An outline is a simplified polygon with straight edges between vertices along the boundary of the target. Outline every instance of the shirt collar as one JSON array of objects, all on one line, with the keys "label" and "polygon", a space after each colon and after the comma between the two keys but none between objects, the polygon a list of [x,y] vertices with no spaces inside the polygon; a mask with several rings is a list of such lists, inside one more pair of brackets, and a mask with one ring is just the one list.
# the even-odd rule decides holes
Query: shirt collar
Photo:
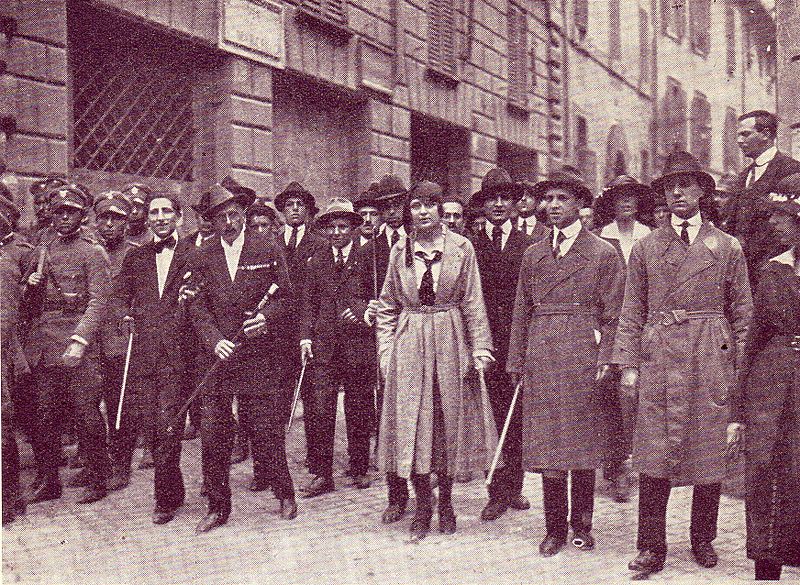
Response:
[{"label": "shirt collar", "polygon": [[671,215],[671,225],[675,228],[681,228],[684,221],[689,221],[689,227],[694,227],[698,226],[702,224],[702,220],[700,212],[699,212],[687,220],[680,218],[674,214]]},{"label": "shirt collar", "polygon": [[[353,246],[353,242],[351,241],[345,246],[341,249],[342,251],[343,256],[344,256],[346,260],[349,256]],[[334,257],[334,259],[337,255],[338,249],[332,246],[332,250]]]},{"label": "shirt collar", "polygon": [[154,242],[158,243],[159,242],[163,239],[167,239],[171,237],[175,237],[176,243],[179,237],[177,229],[170,234],[170,235],[165,238],[162,238],[155,234],[153,234],[153,238]]},{"label": "shirt collar", "polygon": [[[601,237],[612,239],[621,239],[618,223],[614,220],[609,224],[603,227],[600,233]],[[635,240],[641,239],[650,233],[651,229],[635,220],[632,235],[632,239]]]},{"label": "shirt collar", "polygon": [[556,235],[559,231],[564,234],[566,239],[571,239],[576,237],[582,228],[582,224],[580,219],[576,220],[576,221],[562,229],[554,228],[554,232]]},{"label": "shirt collar", "polygon": [[415,257],[417,252],[422,252],[426,257],[430,258],[433,253],[439,252],[443,253],[444,245],[444,238],[439,238],[431,249],[427,249],[418,242],[416,240],[414,243],[414,247]]},{"label": "shirt collar", "polygon": [[[298,237],[299,237],[304,233],[306,226],[304,223],[297,226],[296,225]],[[285,230],[285,234],[290,237],[293,227],[287,224],[284,226]]]},{"label": "shirt collar", "polygon": [[754,161],[755,166],[763,166],[770,162],[774,158],[777,153],[777,147],[773,145],[756,158]]},{"label": "shirt collar", "polygon": [[[503,235],[508,235],[512,231],[513,225],[510,219],[508,219],[502,224],[500,226]],[[492,235],[495,225],[487,220],[485,223],[485,230],[487,235],[491,240]]]},{"label": "shirt collar", "polygon": [[388,224],[384,224],[384,228],[383,232],[387,240],[391,240],[392,235],[396,231],[401,237],[405,237],[406,233],[405,232],[404,226],[401,226],[395,230],[395,229],[391,228]]},{"label": "shirt collar", "polygon": [[221,236],[220,239],[223,249],[241,249],[243,245],[245,235],[246,228],[244,228],[231,244],[228,244]]},{"label": "shirt collar", "polygon": [[770,261],[787,265],[794,268],[796,259],[795,256],[795,251],[794,247],[785,252],[771,259]]}]

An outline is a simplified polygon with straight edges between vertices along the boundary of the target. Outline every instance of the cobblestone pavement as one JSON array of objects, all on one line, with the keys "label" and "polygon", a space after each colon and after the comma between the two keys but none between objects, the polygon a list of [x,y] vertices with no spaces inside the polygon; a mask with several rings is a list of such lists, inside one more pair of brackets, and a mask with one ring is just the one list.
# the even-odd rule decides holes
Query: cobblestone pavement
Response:
[{"label": "cobblestone pavement", "polygon": [[[343,416],[340,410],[337,428],[336,491],[311,500],[299,499],[299,515],[295,521],[282,521],[277,514],[277,503],[269,492],[252,493],[247,490],[251,472],[251,460],[233,467],[234,508],[228,524],[205,535],[195,536],[192,531],[204,512],[204,501],[200,497],[200,440],[185,441],[182,467],[187,481],[187,502],[172,523],[157,527],[150,522],[153,471],[135,471],[131,486],[91,506],[75,506],[77,490],[67,488],[62,500],[29,506],[27,514],[2,531],[3,576],[4,583],[159,584],[307,583],[320,584],[349,583],[615,583],[629,580],[627,561],[635,555],[636,498],[625,504],[613,503],[599,480],[594,523],[597,548],[587,553],[568,547],[552,558],[542,559],[537,548],[544,534],[539,475],[527,474],[524,491],[533,504],[528,512],[511,511],[493,523],[480,522],[479,514],[487,498],[480,478],[454,487],[454,502],[458,519],[458,533],[447,537],[435,531],[418,545],[406,541],[410,517],[386,527],[379,520],[386,502],[383,482],[375,481],[370,489],[356,490],[343,475],[347,463]],[[664,571],[650,579],[657,582],[734,583],[752,579],[752,564],[745,556],[744,504],[739,500],[723,497],[716,546],[721,560],[715,569],[701,569],[692,561],[688,538],[690,489],[674,489],[669,509],[669,554]],[[296,485],[306,480],[302,423],[299,419],[289,435],[290,463]],[[784,579],[800,581],[800,569],[785,570]],[[31,481],[31,470],[26,470],[24,480]],[[62,479],[75,472],[62,471]]]}]

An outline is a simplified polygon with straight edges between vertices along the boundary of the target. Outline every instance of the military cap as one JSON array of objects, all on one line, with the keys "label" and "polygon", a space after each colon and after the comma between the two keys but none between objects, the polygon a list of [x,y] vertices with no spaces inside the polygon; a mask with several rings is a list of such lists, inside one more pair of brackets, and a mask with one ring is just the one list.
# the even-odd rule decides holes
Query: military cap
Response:
[{"label": "military cap", "polygon": [[83,210],[92,206],[93,201],[91,196],[87,189],[81,185],[75,183],[71,183],[51,190],[48,195],[50,205],[53,210],[66,206]]},{"label": "military cap", "polygon": [[107,191],[100,194],[94,203],[94,211],[96,216],[100,216],[104,213],[112,213],[127,217],[130,213],[132,209],[132,205],[130,201],[122,192],[116,191]]},{"label": "military cap", "polygon": [[144,206],[147,204],[152,195],[152,189],[145,185],[140,183],[132,183],[122,187],[121,192],[133,203],[137,203]]},{"label": "military cap", "polygon": [[46,194],[59,187],[66,185],[67,181],[61,178],[55,177],[50,177],[31,183],[29,191],[35,198],[37,195]]}]

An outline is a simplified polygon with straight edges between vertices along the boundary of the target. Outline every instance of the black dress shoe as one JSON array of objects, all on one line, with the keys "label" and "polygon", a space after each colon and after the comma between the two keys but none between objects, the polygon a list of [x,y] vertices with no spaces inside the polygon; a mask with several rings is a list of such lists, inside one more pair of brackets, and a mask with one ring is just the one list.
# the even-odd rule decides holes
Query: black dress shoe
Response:
[{"label": "black dress shoe", "polygon": [[454,534],[456,531],[456,517],[452,505],[439,509],[439,531],[444,534]]},{"label": "black dress shoe", "polygon": [[265,491],[270,488],[270,484],[268,480],[262,478],[258,478],[254,477],[251,482],[249,486],[249,490],[255,492]]},{"label": "black dress shoe", "polygon": [[114,491],[122,489],[129,485],[131,472],[130,467],[115,467],[111,477],[106,484],[109,491]]},{"label": "black dress shoe", "polygon": [[365,474],[360,474],[353,476],[353,484],[356,488],[361,489],[366,489],[370,487],[371,483],[370,478]]},{"label": "black dress shoe", "polygon": [[107,489],[104,487],[93,486],[95,487],[87,487],[82,496],[76,503],[81,504],[88,504],[96,502],[106,497],[107,493]]},{"label": "black dress shoe", "polygon": [[638,574],[633,578],[639,580],[646,577],[647,575],[661,571],[663,568],[666,555],[655,553],[649,550],[642,550],[636,558],[629,562],[628,566],[629,570],[634,571]]},{"label": "black dress shoe", "polygon": [[53,500],[60,498],[62,494],[62,487],[60,483],[58,483],[43,481],[34,489],[27,500],[28,503],[36,503]]},{"label": "black dress shoe", "polygon": [[399,521],[405,514],[407,503],[407,499],[400,502],[390,503],[382,514],[381,520],[383,524],[390,524]]},{"label": "black dress shoe", "polygon": [[417,542],[425,538],[428,534],[430,530],[431,517],[431,513],[425,514],[416,514],[410,526],[410,535],[412,541]]},{"label": "black dress shoe", "polygon": [[595,542],[590,532],[582,530],[573,530],[573,537],[571,543],[576,548],[583,551],[589,551],[594,549]]},{"label": "black dress shoe", "polygon": [[169,510],[163,510],[155,509],[152,515],[152,520],[153,524],[160,525],[166,524],[172,520],[176,516],[177,509]]},{"label": "black dress shoe", "polygon": [[335,490],[335,486],[332,478],[319,476],[315,476],[309,483],[305,485],[302,491],[304,492],[304,497],[309,498],[318,496]]},{"label": "black dress shoe", "polygon": [[566,537],[551,535],[547,535],[546,537],[539,546],[539,552],[544,557],[549,557],[558,553],[566,543]]},{"label": "black dress shoe", "polygon": [[486,506],[484,508],[481,513],[481,519],[485,521],[492,521],[497,519],[503,515],[508,509],[509,505],[505,500],[495,499],[490,499]]},{"label": "black dress shoe", "polygon": [[698,565],[705,568],[710,568],[716,566],[718,561],[718,556],[710,542],[703,542],[692,545],[692,551],[693,555]]},{"label": "black dress shoe", "polygon": [[67,487],[87,487],[92,482],[92,478],[90,473],[87,468],[83,468],[76,474],[67,482]]},{"label": "black dress shoe", "polygon": [[296,518],[298,512],[296,502],[294,498],[287,498],[285,499],[280,499],[280,517],[285,520],[290,520]]},{"label": "black dress shoe", "polygon": [[206,533],[215,528],[224,525],[227,521],[227,517],[220,512],[212,511],[207,514],[197,525],[195,531],[196,534]]},{"label": "black dress shoe", "polygon": [[531,505],[529,500],[524,496],[520,493],[510,499],[507,507],[517,510],[526,510],[530,509]]}]

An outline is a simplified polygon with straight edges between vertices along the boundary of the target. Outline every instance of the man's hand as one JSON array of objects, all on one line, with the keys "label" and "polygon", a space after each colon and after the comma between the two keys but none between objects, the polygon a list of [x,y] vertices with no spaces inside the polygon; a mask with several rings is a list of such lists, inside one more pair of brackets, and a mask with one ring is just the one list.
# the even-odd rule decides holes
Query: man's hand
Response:
[{"label": "man's hand", "polygon": [[486,371],[494,360],[491,356],[482,355],[473,357],[474,365],[475,369],[478,370]]},{"label": "man's hand", "polygon": [[743,443],[743,433],[746,426],[737,422],[728,423],[727,430],[727,442],[726,457],[729,463],[734,462],[742,451]]},{"label": "man's hand", "polygon": [[604,364],[599,366],[598,367],[596,373],[596,381],[601,382],[605,380],[609,375],[612,367],[608,364]]},{"label": "man's hand", "polygon": [[118,325],[118,330],[127,337],[134,332],[134,318],[128,315],[127,315],[121,319]]},{"label": "man's hand", "polygon": [[85,352],[86,346],[80,342],[72,340],[68,346],[62,357],[65,366],[70,368],[75,367],[79,364]]},{"label": "man's hand", "polygon": [[257,312],[254,316],[244,321],[243,326],[243,330],[247,338],[252,338],[266,333],[266,319],[263,314]]},{"label": "man's hand", "polygon": [[199,287],[195,284],[190,283],[186,283],[181,285],[178,296],[178,301],[180,305],[184,305],[189,303],[198,295],[199,291]]},{"label": "man's hand", "polygon": [[214,352],[219,359],[224,360],[229,359],[233,353],[235,349],[235,345],[231,340],[223,339],[218,342],[214,349]]},{"label": "man's hand", "polygon": [[353,324],[358,324],[359,320],[358,319],[349,307],[341,313],[340,318],[344,320]]},{"label": "man's hand", "polygon": [[522,374],[518,372],[510,372],[510,378],[513,386],[516,388],[519,384],[522,379]]},{"label": "man's hand", "polygon": [[373,324],[378,310],[380,306],[380,300],[374,299],[369,301],[367,308],[366,308],[364,317],[366,322],[371,325]]},{"label": "man's hand", "polygon": [[639,373],[638,368],[626,367],[622,369],[620,385],[622,392],[629,397],[637,397],[637,389]]},{"label": "man's hand", "polygon": [[301,363],[311,359],[313,359],[312,344],[311,342],[301,342],[300,348],[301,352]]},{"label": "man's hand", "polygon": [[40,284],[43,280],[43,274],[40,272],[32,272],[29,276],[26,283],[30,286],[36,286]]}]

